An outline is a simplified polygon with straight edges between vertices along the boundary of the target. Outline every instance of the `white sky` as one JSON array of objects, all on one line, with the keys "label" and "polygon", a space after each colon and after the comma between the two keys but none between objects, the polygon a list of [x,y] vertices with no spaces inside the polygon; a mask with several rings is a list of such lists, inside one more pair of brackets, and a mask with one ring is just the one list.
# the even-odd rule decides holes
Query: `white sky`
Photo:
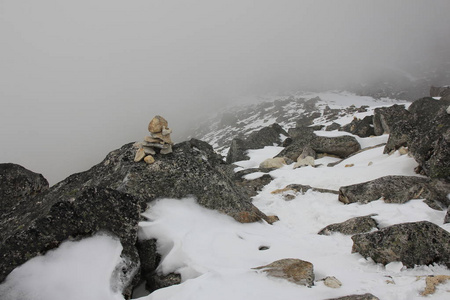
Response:
[{"label": "white sky", "polygon": [[376,66],[392,67],[406,69],[414,64],[433,64],[448,56],[450,24],[448,18],[449,0],[417,1],[410,0],[382,1],[353,1],[248,0],[230,1],[80,0],[74,1],[42,0],[0,0],[0,162],[15,162],[42,174],[53,183],[75,172],[84,170],[98,162],[110,151],[127,142],[143,139],[149,120],[156,114],[165,115],[174,131],[176,139],[205,112],[214,112],[234,98],[243,95],[312,87],[326,89],[339,83],[359,80],[365,75],[373,75]]}]

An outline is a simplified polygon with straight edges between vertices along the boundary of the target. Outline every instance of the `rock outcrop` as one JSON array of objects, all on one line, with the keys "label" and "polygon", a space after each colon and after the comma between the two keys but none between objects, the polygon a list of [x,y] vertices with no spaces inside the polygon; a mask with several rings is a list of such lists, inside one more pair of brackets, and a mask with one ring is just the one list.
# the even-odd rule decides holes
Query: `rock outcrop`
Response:
[{"label": "rock outcrop", "polygon": [[394,123],[389,126],[390,136],[384,151],[386,154],[403,146],[408,147],[410,155],[418,162],[422,174],[435,178],[450,178],[450,120],[449,115],[446,111],[450,104],[450,100],[442,100],[438,101],[432,98],[422,98],[412,103],[409,108],[393,119]]},{"label": "rock outcrop", "polygon": [[357,252],[366,258],[370,257],[377,263],[386,264],[397,261],[402,262],[405,266],[413,268],[416,265],[428,265],[436,263],[445,265],[450,268],[450,233],[436,225],[427,221],[420,221],[422,222],[406,223],[390,226],[371,233],[359,234],[352,236],[353,243],[352,252]]},{"label": "rock outcrop", "polygon": [[353,235],[355,234],[368,232],[378,227],[377,222],[371,217],[375,215],[367,215],[369,216],[355,217],[341,223],[330,224],[318,232],[319,235],[329,235],[335,232],[337,232],[348,235]]},{"label": "rock outcrop", "polygon": [[[35,173],[19,165],[10,163],[0,164],[0,216],[4,214],[8,214],[17,203],[25,200],[47,190],[49,187],[48,181],[40,174]],[[0,222],[2,222],[8,217],[1,217]]]},{"label": "rock outcrop", "polygon": [[430,89],[430,96],[433,97],[445,97],[449,95],[450,95],[450,86],[445,86],[439,87],[431,86]]},{"label": "rock outcrop", "polygon": [[392,130],[392,126],[394,126],[398,121],[406,118],[409,116],[409,112],[406,110],[404,105],[392,105],[394,106],[377,108],[374,111],[373,122],[375,135],[390,134]]},{"label": "rock outcrop", "polygon": [[137,251],[135,247],[137,237],[138,223],[140,219],[140,209],[139,200],[128,194],[105,188],[97,187],[76,189],[69,195],[62,195],[53,190],[32,199],[36,203],[34,207],[36,216],[30,217],[25,207],[15,207],[15,215],[10,215],[10,223],[1,228],[0,265],[0,283],[15,268],[33,257],[44,253],[59,246],[62,242],[68,239],[80,239],[91,236],[99,232],[105,232],[119,238],[123,246],[122,257],[127,264],[119,266],[112,276],[116,278],[113,282],[121,282],[120,291],[127,295],[131,295],[131,286],[140,265]]},{"label": "rock outcrop", "polygon": [[282,142],[280,135],[288,136],[287,132],[276,123],[272,125],[261,129],[261,130],[251,133],[246,139],[242,139],[236,138],[232,140],[228,154],[226,159],[227,163],[232,163],[237,161],[250,159],[249,158],[246,153],[247,150],[252,149],[260,149],[266,146],[280,145]]},{"label": "rock outcrop", "polygon": [[306,147],[309,147],[317,153],[325,153],[335,155],[339,157],[344,158],[361,149],[360,145],[354,137],[350,136],[328,137],[314,135],[314,129],[305,127],[306,128],[300,128],[290,129],[288,132],[293,140],[293,143],[281,151],[276,157],[286,157],[294,161],[296,161]]},{"label": "rock outcrop", "polygon": [[370,181],[339,188],[339,201],[346,204],[358,202],[364,204],[380,199],[382,199],[387,203],[404,203],[412,199],[425,199],[425,203],[435,209],[446,209],[450,204],[450,200],[447,196],[450,190],[450,183],[445,180],[439,179],[432,179],[423,177],[409,176],[386,176]]},{"label": "rock outcrop", "polygon": [[[367,116],[362,119],[355,119],[350,123],[344,126],[339,130],[342,130],[351,133],[360,137],[369,137],[376,134],[375,133],[373,123],[373,116]],[[327,131],[331,129],[327,127]]]},{"label": "rock outcrop", "polygon": [[313,264],[309,262],[298,259],[281,259],[267,265],[255,268],[254,269],[262,271],[273,277],[282,278],[299,285],[304,285],[310,287],[314,285],[314,277],[315,279]]}]

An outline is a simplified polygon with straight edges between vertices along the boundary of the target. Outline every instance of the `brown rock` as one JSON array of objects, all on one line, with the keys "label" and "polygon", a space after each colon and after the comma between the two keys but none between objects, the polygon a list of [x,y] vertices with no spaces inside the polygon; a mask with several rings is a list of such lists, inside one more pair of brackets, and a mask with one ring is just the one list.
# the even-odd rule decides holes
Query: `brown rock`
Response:
[{"label": "brown rock", "polygon": [[426,279],[426,286],[425,290],[420,294],[423,296],[425,296],[436,293],[435,292],[437,284],[438,285],[447,282],[449,279],[450,281],[450,276],[448,275],[438,275],[434,276],[427,276]]},{"label": "brown rock", "polygon": [[144,160],[147,164],[151,164],[155,162],[155,160],[153,156],[149,155],[147,155],[144,159]]},{"label": "brown rock", "polygon": [[134,160],[136,162],[142,161],[144,158],[146,154],[145,153],[143,148],[139,148],[136,152]]},{"label": "brown rock", "polygon": [[163,129],[168,127],[168,122],[162,117],[158,115],[151,120],[148,126],[148,131],[151,133],[161,133]]},{"label": "brown rock", "polygon": [[298,259],[293,259],[284,259],[278,260],[268,265],[255,268],[254,269],[262,271],[273,277],[282,278],[299,285],[304,285],[310,287],[314,284],[314,279],[313,264],[309,262]]},{"label": "brown rock", "polygon": [[144,142],[145,141],[149,143],[165,143],[160,139],[149,136],[147,136],[144,138]]},{"label": "brown rock", "polygon": [[151,135],[154,139],[158,139],[163,142],[169,144],[173,144],[172,139],[171,141],[170,135],[164,135],[161,133],[151,133]]}]

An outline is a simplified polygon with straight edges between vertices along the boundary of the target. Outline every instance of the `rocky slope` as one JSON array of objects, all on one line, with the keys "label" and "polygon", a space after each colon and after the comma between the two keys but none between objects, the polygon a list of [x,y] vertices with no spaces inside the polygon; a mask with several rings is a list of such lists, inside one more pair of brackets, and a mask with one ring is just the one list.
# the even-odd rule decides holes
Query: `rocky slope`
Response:
[{"label": "rocky slope", "polygon": [[[141,283],[150,291],[168,287],[143,299],[167,299],[169,294],[176,298],[191,293],[201,299],[202,291],[191,288],[194,281],[207,290],[215,284],[212,280],[218,273],[225,283],[235,276],[232,270],[243,268],[244,280],[251,270],[288,281],[297,285],[311,287],[311,291],[295,290],[294,294],[313,299],[350,295],[347,299],[377,299],[373,294],[355,295],[349,280],[345,280],[342,292],[328,292],[328,288],[339,289],[343,284],[332,272],[346,278],[342,270],[347,269],[336,260],[337,270],[321,262],[327,260],[333,247],[346,253],[332,253],[350,265],[352,271],[364,277],[365,268],[345,255],[356,253],[373,264],[380,263],[387,272],[397,264],[405,268],[407,274],[424,274],[414,266],[432,266],[445,274],[432,273],[446,278],[450,262],[450,235],[444,223],[449,222],[450,188],[450,150],[450,99],[425,98],[409,103],[388,99],[376,99],[345,93],[302,94],[231,110],[203,124],[195,135],[207,142],[196,139],[173,145],[168,153],[154,153],[152,162],[135,161],[136,153],[144,150],[144,145],[131,143],[109,153],[103,161],[84,172],[73,175],[50,188],[43,177],[14,164],[0,164],[0,198],[2,205],[0,224],[0,283],[0,296],[10,297],[12,288],[8,275],[19,266],[60,247],[66,240],[78,241],[104,233],[119,241],[122,246],[119,260],[112,269],[109,287],[116,296],[129,298]],[[403,223],[385,216],[389,210],[383,205],[396,205],[400,219],[409,220]],[[221,247],[230,251],[214,257],[214,263],[205,264],[205,257],[221,251]],[[242,223],[257,222],[255,226],[236,229],[235,221]],[[381,288],[379,280],[364,291],[374,293]],[[243,253],[247,255],[245,263],[232,264]],[[249,251],[244,244],[256,238]],[[400,292],[399,288],[391,292],[395,300]],[[171,202],[186,197],[195,197],[195,203],[188,199]],[[334,207],[337,211],[327,212],[326,205]],[[231,235],[224,235],[227,226],[233,231]],[[302,253],[315,262],[305,261]],[[181,283],[177,290],[169,287]],[[412,203],[417,198],[423,205]],[[301,207],[304,200],[308,207]]]}]

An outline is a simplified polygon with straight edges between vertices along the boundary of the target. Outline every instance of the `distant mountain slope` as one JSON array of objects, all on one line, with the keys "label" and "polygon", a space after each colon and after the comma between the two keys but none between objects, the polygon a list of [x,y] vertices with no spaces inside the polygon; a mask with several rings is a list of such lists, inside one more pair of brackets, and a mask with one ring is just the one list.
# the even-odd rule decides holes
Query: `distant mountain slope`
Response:
[{"label": "distant mountain slope", "polygon": [[368,115],[372,115],[375,107],[389,106],[396,104],[410,105],[408,101],[385,98],[377,99],[367,96],[359,96],[350,92],[332,91],[320,93],[298,93],[294,95],[281,97],[275,100],[269,100],[258,103],[231,107],[201,124],[193,136],[209,143],[221,154],[225,155],[232,139],[236,137],[244,138],[253,132],[277,122],[285,130],[298,126],[321,125],[325,127],[335,122],[341,125],[349,124],[355,118],[363,118]]}]

